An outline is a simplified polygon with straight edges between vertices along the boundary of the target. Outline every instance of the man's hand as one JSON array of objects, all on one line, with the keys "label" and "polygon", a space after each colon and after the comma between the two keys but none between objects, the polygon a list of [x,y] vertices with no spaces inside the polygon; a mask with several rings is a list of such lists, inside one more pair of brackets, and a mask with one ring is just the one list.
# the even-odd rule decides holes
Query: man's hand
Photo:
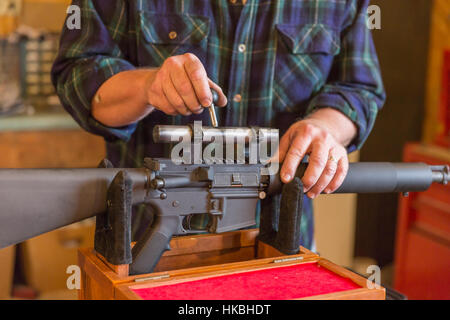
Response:
[{"label": "man's hand", "polygon": [[219,100],[216,104],[220,106],[226,106],[227,100],[220,87],[209,79],[201,62],[195,55],[186,52],[186,54],[167,58],[160,68],[128,70],[118,73],[104,82],[95,95],[91,104],[92,108],[91,113],[96,120],[109,127],[119,127],[137,122],[150,114],[156,108],[169,115],[189,115],[193,113],[201,113],[205,107],[210,107],[212,100],[211,87],[218,93]]},{"label": "man's hand", "polygon": [[329,193],[334,192],[342,183],[348,171],[348,159],[345,147],[355,136],[357,132],[356,127],[351,120],[338,111],[330,108],[326,108],[317,111],[307,118],[292,125],[281,139],[279,149],[279,160],[283,165],[280,173],[281,179],[284,183],[290,182],[293,178],[298,166],[305,155],[309,154],[309,164],[302,180],[304,186],[304,190],[310,198],[314,198],[322,192]]},{"label": "man's hand", "polygon": [[219,106],[226,106],[227,100],[220,87],[210,80],[200,60],[194,55],[190,53],[185,54],[168,58],[158,70],[154,76],[149,78],[146,89],[148,97],[149,104],[163,112],[169,115],[191,115],[192,113],[199,114],[203,112],[204,108],[210,106],[212,102],[211,88],[217,92],[219,97],[217,104]]}]

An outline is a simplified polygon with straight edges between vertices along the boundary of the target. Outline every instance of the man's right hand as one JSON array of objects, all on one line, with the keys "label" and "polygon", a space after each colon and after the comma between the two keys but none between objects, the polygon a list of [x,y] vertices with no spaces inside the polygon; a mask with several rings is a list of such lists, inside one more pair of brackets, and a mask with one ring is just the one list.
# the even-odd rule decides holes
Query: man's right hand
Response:
[{"label": "man's right hand", "polygon": [[220,87],[208,78],[204,67],[201,62],[194,54],[188,53],[185,54],[171,57],[165,60],[162,66],[150,77],[146,83],[146,91],[149,104],[159,110],[169,115],[182,115],[187,116],[193,114],[198,114],[202,113],[205,107],[209,107],[212,102],[211,88],[218,93],[219,98],[216,104],[224,107],[227,103],[227,99]]},{"label": "man's right hand", "polygon": [[220,87],[209,79],[201,62],[195,55],[186,52],[186,54],[167,58],[160,68],[136,69],[117,73],[103,83],[96,93],[91,103],[91,114],[98,122],[111,127],[119,127],[134,123],[148,116],[155,108],[169,115],[189,115],[193,113],[201,113],[205,107],[210,107],[212,100],[211,88],[216,91],[219,98],[216,104],[220,106],[226,106],[227,100]]}]

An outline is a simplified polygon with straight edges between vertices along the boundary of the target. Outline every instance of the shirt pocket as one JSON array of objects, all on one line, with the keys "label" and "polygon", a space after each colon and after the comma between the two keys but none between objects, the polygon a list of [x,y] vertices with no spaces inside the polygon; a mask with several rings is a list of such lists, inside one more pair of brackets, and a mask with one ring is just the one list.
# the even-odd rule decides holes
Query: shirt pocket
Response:
[{"label": "shirt pocket", "polygon": [[340,40],[340,32],[331,26],[323,24],[305,24],[301,25],[283,24],[277,24],[277,48],[275,62],[275,70],[274,79],[276,102],[275,100],[274,108],[293,111],[301,106],[306,104],[313,94],[320,90],[324,84],[330,72],[335,56],[339,54],[341,49]]},{"label": "shirt pocket", "polygon": [[327,25],[321,24],[293,25],[279,24],[276,27],[278,32],[286,46],[292,54],[326,54],[335,55],[339,53],[340,49],[340,39],[338,31]]},{"label": "shirt pocket", "polygon": [[137,42],[138,62],[140,66],[151,66],[156,67],[161,66],[165,59],[169,57],[186,53],[193,53],[201,60],[203,64],[206,64],[208,35],[210,26],[210,21],[208,17],[183,14],[165,14],[141,11],[139,14],[139,19],[137,29]]}]

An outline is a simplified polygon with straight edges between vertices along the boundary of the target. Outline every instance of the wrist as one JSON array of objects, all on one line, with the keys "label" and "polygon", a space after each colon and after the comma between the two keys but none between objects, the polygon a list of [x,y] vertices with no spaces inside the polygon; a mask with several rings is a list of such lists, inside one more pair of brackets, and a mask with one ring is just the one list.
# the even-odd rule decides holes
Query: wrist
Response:
[{"label": "wrist", "polygon": [[357,127],[353,121],[341,112],[335,109],[331,108],[321,108],[307,116],[307,119],[313,119],[320,122],[335,138],[336,140],[344,146],[348,146],[351,142],[357,135],[358,131]]},{"label": "wrist", "polygon": [[144,103],[149,106],[151,87],[155,81],[156,75],[159,69],[155,68],[153,69],[142,69],[142,76],[141,81],[139,86],[142,93],[143,91],[143,97]]}]

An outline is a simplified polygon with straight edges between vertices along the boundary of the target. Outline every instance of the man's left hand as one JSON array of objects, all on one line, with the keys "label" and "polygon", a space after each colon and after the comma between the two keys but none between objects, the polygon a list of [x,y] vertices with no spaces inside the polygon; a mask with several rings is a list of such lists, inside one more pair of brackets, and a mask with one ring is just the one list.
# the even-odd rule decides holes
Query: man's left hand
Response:
[{"label": "man's left hand", "polygon": [[280,174],[281,180],[285,183],[290,182],[293,178],[298,166],[305,155],[309,155],[309,165],[302,179],[304,190],[310,198],[314,198],[322,192],[331,193],[338,189],[344,180],[348,170],[349,163],[345,146],[353,139],[357,132],[357,129],[353,122],[344,115],[338,111],[330,108],[326,108],[317,111],[307,118],[293,124],[282,138],[280,142],[279,151],[279,162],[283,163]]}]

